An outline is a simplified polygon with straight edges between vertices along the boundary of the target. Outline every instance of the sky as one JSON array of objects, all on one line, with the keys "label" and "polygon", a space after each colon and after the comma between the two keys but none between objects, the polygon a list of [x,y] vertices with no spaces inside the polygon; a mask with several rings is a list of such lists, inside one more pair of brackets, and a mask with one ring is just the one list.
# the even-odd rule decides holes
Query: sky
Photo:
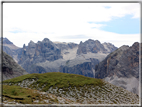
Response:
[{"label": "sky", "polygon": [[22,48],[24,43],[27,46],[30,41],[31,40],[36,43],[43,40],[45,38],[47,38],[54,42],[69,42],[80,43],[80,41],[84,42],[89,39],[98,40],[102,43],[107,42],[114,44],[117,48],[123,45],[127,45],[131,46],[135,42],[140,42],[140,3],[3,3],[3,37],[7,38],[17,46]]}]

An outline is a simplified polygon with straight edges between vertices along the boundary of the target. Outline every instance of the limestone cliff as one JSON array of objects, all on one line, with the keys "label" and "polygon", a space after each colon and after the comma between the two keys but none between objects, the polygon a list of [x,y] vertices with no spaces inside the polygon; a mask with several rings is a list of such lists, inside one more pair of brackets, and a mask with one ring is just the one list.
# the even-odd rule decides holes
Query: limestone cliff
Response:
[{"label": "limestone cliff", "polygon": [[95,71],[95,77],[98,78],[104,79],[109,82],[115,85],[120,86],[128,90],[137,94],[139,94],[139,43],[137,42],[130,47],[128,46],[123,46],[118,49],[110,54],[101,62],[97,65],[96,64]]},{"label": "limestone cliff", "polygon": [[2,52],[2,59],[3,57],[2,62],[2,70],[3,80],[9,79],[23,75],[28,74],[24,69],[13,60],[11,56],[10,56],[4,52]]}]

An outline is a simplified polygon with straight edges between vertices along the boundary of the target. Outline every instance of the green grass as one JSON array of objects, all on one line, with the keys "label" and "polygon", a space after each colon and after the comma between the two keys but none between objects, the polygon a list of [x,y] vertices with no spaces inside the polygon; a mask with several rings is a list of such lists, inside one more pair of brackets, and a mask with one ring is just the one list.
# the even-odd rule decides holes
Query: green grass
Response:
[{"label": "green grass", "polygon": [[3,81],[3,83],[16,83],[21,82],[26,79],[30,79],[35,78],[33,79],[38,79],[35,84],[35,88],[36,88],[36,84],[40,84],[39,85],[38,87],[42,88],[40,87],[44,85],[42,84],[46,84],[46,85],[43,90],[43,91],[47,90],[51,87],[55,88],[56,87],[60,88],[75,87],[80,87],[86,85],[92,85],[96,86],[100,85],[99,86],[103,85],[103,81],[100,79],[91,78],[80,75],[72,74],[65,73],[55,72],[48,72],[50,73],[36,74],[29,74],[18,77],[11,79]]},{"label": "green grass", "polygon": [[[12,83],[14,84],[10,86],[8,85],[3,85],[3,91],[2,95],[4,99],[2,100],[5,101],[11,102],[15,100],[16,102],[24,104],[45,104],[44,100],[42,99],[48,99],[49,101],[48,105],[49,104],[56,103],[56,104],[60,103],[57,98],[57,96],[63,97],[61,96],[64,95],[68,94],[69,90],[72,90],[70,91],[75,93],[69,95],[77,99],[77,102],[82,102],[86,92],[87,92],[88,96],[91,92],[91,89],[94,89],[93,92],[96,97],[95,100],[99,97],[101,96],[104,97],[105,92],[107,96],[108,92],[110,96],[112,94],[111,90],[114,91],[111,89],[107,90],[104,88],[108,88],[109,85],[105,86],[106,83],[103,80],[99,79],[91,78],[80,75],[64,73],[56,72],[49,72],[51,73],[37,74],[29,74],[18,77],[11,79],[3,81],[3,83]],[[29,87],[29,88],[23,88],[19,86],[17,86],[13,85],[21,82],[26,79],[32,79],[34,78],[36,80],[35,83],[31,84]],[[44,85],[45,87],[40,91],[49,91],[47,96],[38,93],[37,90],[43,86]],[[54,87],[52,88],[58,87],[57,93],[54,93],[53,89],[51,92],[48,90],[50,87]],[[80,96],[78,96],[75,89],[77,89],[81,91],[80,94]],[[62,88],[64,92],[60,94],[59,92],[59,88]],[[113,99],[113,97],[110,99],[114,102],[112,103],[117,103],[117,100]],[[38,100],[40,101],[37,103],[33,101]],[[100,100],[98,103],[102,103],[104,102]],[[53,94],[55,95],[51,97],[49,96]],[[99,88],[98,88],[94,86],[99,86]],[[119,95],[120,94],[116,92],[116,94],[117,94]],[[126,95],[122,94],[125,96],[128,96]],[[30,87],[32,89],[29,89]],[[119,97],[118,95],[117,99]],[[38,87],[37,85],[38,83]],[[114,88],[113,86],[112,88]],[[91,95],[90,97],[92,97]],[[91,103],[90,101],[89,103]],[[36,88],[33,88],[34,87]],[[71,88],[68,88],[69,87]],[[50,93],[52,94],[49,94]]]},{"label": "green grass", "polygon": [[26,74],[28,75],[24,75],[14,78],[3,81],[3,83],[8,83],[6,82],[10,83],[9,82],[13,83],[17,83],[29,78],[30,79],[31,78],[32,80],[32,78],[36,79],[37,78],[39,74]]},{"label": "green grass", "polygon": [[12,101],[16,100],[16,102],[17,102],[25,104],[32,104],[33,103],[33,99],[37,99],[36,98],[40,99],[40,94],[36,92],[34,92],[36,91],[32,89],[28,89],[17,86],[13,86],[3,85],[3,92],[2,96],[6,98],[8,101]]}]

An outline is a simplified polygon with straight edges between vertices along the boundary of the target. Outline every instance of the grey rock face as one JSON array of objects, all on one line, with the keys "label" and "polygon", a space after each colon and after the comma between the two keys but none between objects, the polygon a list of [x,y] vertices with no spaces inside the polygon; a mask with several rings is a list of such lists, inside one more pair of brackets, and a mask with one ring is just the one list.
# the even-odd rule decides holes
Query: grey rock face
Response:
[{"label": "grey rock face", "polygon": [[[138,89],[139,84],[138,86],[139,76],[139,43],[137,42],[130,47],[126,46],[123,46],[118,49],[110,54],[101,62],[97,65],[96,64],[95,71],[95,78],[99,78],[104,79],[105,77],[105,80],[110,82],[114,83],[114,85],[120,86],[126,89],[130,90],[130,91],[135,93],[138,94]],[[128,85],[128,84],[132,86],[130,88]],[[136,93],[135,89],[137,90],[137,92]],[[131,83],[128,82],[132,81],[131,82]],[[132,88],[136,88],[134,89],[132,89]],[[121,84],[120,82],[121,80]]]},{"label": "grey rock face", "polygon": [[32,71],[29,73],[42,73],[51,72],[50,68],[49,70],[48,70],[41,66],[35,65],[33,65],[31,69],[29,66],[29,71]]},{"label": "grey rock face", "polygon": [[136,76],[134,77],[138,78],[139,72],[138,67],[139,69],[139,45],[140,44],[136,43],[131,47],[130,48],[127,46],[123,46],[121,47],[117,50],[107,56],[98,66],[97,64],[95,69],[96,71],[96,77],[99,78],[103,78],[109,76],[111,76],[115,74],[119,77],[127,77]]},{"label": "grey rock face", "polygon": [[[90,58],[89,61],[84,62],[80,64],[74,64],[76,65],[69,64],[73,61],[70,62],[70,60],[67,61],[65,66],[60,66],[60,67],[59,71],[65,73],[76,74],[83,75],[89,77],[94,77],[94,72],[95,66],[93,66],[99,63],[98,59],[92,58]],[[71,65],[73,66],[70,66]]]},{"label": "grey rock face", "polygon": [[108,43],[104,43],[102,44],[107,51],[111,53],[112,52],[116,50],[118,48],[113,45],[114,44]]},{"label": "grey rock face", "polygon": [[[87,41],[83,43],[81,42],[79,45],[74,43],[60,43],[54,42],[56,43],[51,42],[48,38],[46,38],[42,41],[37,41],[39,42],[35,43],[32,41],[30,41],[27,47],[24,43],[23,48],[21,48],[17,49],[13,51],[14,50],[9,50],[8,46],[7,48],[7,53],[17,58],[19,64],[29,73],[36,73],[55,72],[66,72],[70,73],[79,74],[91,77],[94,77],[95,70],[95,65],[99,63],[99,61],[100,61],[106,57],[106,55],[112,51],[113,51],[114,46],[112,44],[106,43],[105,47],[97,40],[95,41],[90,39]],[[68,67],[66,64],[66,61],[67,63],[69,59]],[[14,53],[11,54],[11,51],[16,53],[12,54]],[[61,70],[65,69],[64,70],[64,71]],[[78,73],[77,71],[78,69]]]},{"label": "grey rock face", "polygon": [[78,46],[78,44],[72,43],[55,43],[56,46],[61,50],[67,49],[65,50],[69,49],[72,49]]},{"label": "grey rock face", "polygon": [[[9,55],[17,62],[19,61],[19,56],[21,55],[21,51],[22,49],[16,46],[10,41],[6,38],[4,38],[1,39],[0,37],[0,42],[1,42],[3,47],[3,51],[7,53]],[[0,51],[1,49],[1,43],[0,45]],[[3,39],[3,41],[2,43],[2,39]]]},{"label": "grey rock face", "polygon": [[[63,57],[61,55],[61,50],[52,42],[48,39],[46,38],[42,41],[37,42],[39,43],[34,43],[33,41],[29,41],[31,42],[27,45],[29,46],[25,46],[24,44],[22,51],[22,55],[18,63],[28,72],[30,73],[34,71],[38,73],[41,73],[36,71],[35,70],[33,67],[34,66],[36,66],[36,63],[41,63],[47,61],[52,61],[57,60]],[[37,69],[38,65],[36,68],[38,71],[38,67]],[[40,67],[39,69],[41,69]]]},{"label": "grey rock face", "polygon": [[13,60],[11,56],[10,56],[4,52],[3,53],[2,59],[3,57],[2,64],[2,70],[3,80],[9,79],[19,76],[23,75],[28,74],[24,69]]},{"label": "grey rock face", "polygon": [[[3,38],[3,44],[14,44],[6,38]],[[1,37],[0,40],[1,42]]]},{"label": "grey rock face", "polygon": [[5,52],[12,57],[13,57],[14,52],[13,54],[13,52],[9,47],[3,46],[3,51]]},{"label": "grey rock face", "polygon": [[118,49],[116,47],[109,43],[102,44],[97,40],[96,39],[95,41],[90,39],[84,42],[85,43],[82,42],[81,41],[78,47],[77,54],[79,55],[83,53],[83,54],[87,54],[87,52],[98,53],[98,52],[105,53],[109,53],[115,50],[116,49]]}]

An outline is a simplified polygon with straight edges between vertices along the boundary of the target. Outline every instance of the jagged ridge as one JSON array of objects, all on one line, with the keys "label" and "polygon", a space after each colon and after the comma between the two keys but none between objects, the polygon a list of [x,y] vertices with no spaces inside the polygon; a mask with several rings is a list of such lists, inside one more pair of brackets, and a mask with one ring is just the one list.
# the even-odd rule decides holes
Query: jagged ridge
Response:
[{"label": "jagged ridge", "polygon": [[139,44],[140,43],[136,42],[130,47],[125,45],[121,47],[107,56],[104,60],[97,65],[96,64],[95,71],[95,78],[99,78],[104,79],[115,85],[123,87],[123,88],[128,90],[139,95]]}]

